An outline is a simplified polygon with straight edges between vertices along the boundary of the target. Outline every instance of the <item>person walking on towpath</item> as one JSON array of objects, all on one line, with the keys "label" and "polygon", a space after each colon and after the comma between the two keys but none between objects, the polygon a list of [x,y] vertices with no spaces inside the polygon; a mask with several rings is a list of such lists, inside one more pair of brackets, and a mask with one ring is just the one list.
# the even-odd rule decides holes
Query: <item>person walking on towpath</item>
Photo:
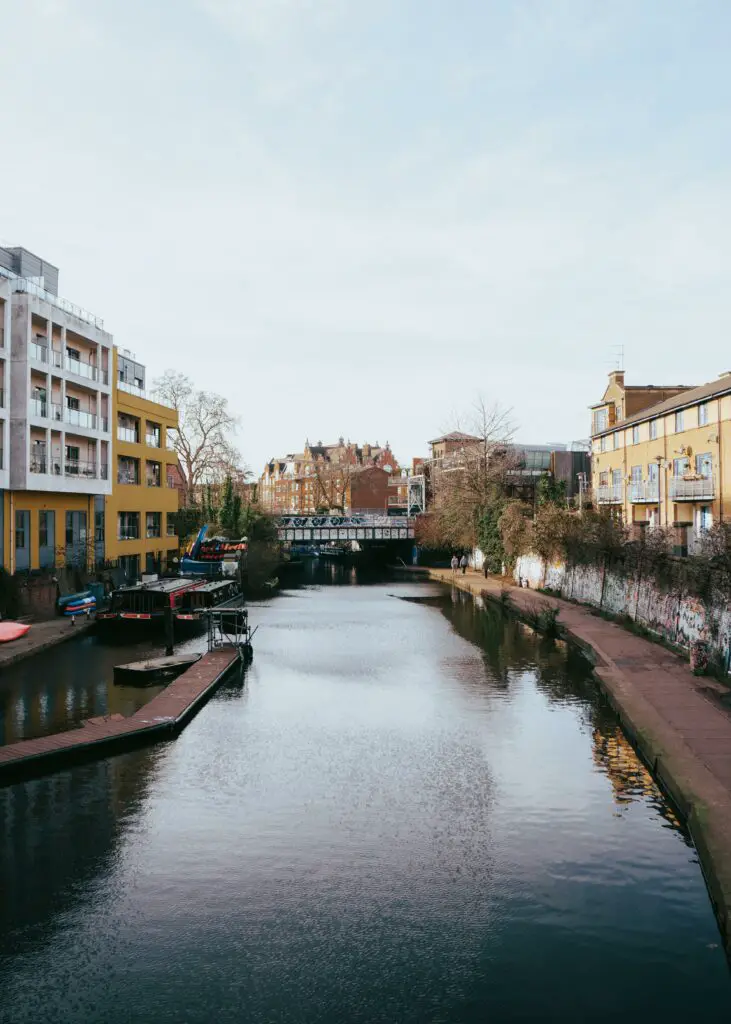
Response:
[{"label": "person walking on towpath", "polygon": [[453,554],[451,561],[451,566],[453,575],[455,574],[459,566],[459,560],[456,554]]},{"label": "person walking on towpath", "polygon": [[468,560],[466,554],[463,554],[460,560],[459,564],[463,575],[466,573],[466,569],[468,564]]}]

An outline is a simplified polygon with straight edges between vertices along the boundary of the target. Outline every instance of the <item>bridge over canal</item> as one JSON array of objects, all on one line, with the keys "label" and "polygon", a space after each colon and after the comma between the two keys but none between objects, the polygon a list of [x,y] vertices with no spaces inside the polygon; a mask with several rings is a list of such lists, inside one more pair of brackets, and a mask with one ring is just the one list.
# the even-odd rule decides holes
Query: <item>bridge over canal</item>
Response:
[{"label": "bridge over canal", "polygon": [[342,541],[402,541],[414,540],[415,517],[391,516],[381,511],[369,511],[360,513],[355,512],[349,515],[316,515],[310,516],[286,515],[279,517],[277,525],[280,540],[293,542]]}]

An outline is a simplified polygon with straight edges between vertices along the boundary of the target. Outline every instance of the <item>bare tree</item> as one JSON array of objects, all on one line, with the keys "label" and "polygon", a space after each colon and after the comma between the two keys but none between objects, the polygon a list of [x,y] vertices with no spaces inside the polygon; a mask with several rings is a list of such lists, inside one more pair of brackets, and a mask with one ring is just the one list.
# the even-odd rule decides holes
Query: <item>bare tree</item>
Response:
[{"label": "bare tree", "polygon": [[153,382],[154,395],[163,404],[176,410],[178,417],[178,429],[170,431],[173,447],[178,456],[184,481],[184,496],[186,505],[200,484],[221,482],[226,476],[241,470],[241,455],[228,436],[237,429],[237,420],[228,409],[228,400],[217,394],[195,389],[193,382],[185,374],[169,369],[163,376]]},{"label": "bare tree", "polygon": [[433,460],[429,467],[431,498],[433,515],[430,529],[431,541],[450,546],[471,547],[480,541],[480,521],[487,511],[503,498],[507,479],[520,459],[512,442],[513,428],[510,411],[497,404],[490,405],[482,398],[478,398],[467,420],[469,432],[454,441],[452,450],[440,459]]},{"label": "bare tree", "polygon": [[324,507],[330,509],[339,509],[344,513],[348,504],[351,481],[357,466],[357,457],[354,447],[350,443],[331,449],[331,455],[323,455],[318,452],[313,453],[312,469],[314,478],[314,503],[316,507]]}]

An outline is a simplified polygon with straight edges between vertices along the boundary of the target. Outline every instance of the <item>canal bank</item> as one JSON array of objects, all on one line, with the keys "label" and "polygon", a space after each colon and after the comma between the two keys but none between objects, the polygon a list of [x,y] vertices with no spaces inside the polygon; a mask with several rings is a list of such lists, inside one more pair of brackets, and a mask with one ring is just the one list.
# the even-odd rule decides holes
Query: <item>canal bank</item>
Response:
[{"label": "canal bank", "polygon": [[695,843],[727,947],[731,946],[731,714],[712,700],[712,693],[704,692],[705,681],[692,675],[686,662],[666,648],[637,636],[581,606],[513,585],[469,570],[464,575],[447,569],[429,569],[430,578],[503,604],[504,591],[509,590],[510,601],[519,617],[531,618],[542,609],[559,608],[559,624],[567,639],[579,645],[593,663],[594,674],[619,717],[622,727],[681,813]]}]

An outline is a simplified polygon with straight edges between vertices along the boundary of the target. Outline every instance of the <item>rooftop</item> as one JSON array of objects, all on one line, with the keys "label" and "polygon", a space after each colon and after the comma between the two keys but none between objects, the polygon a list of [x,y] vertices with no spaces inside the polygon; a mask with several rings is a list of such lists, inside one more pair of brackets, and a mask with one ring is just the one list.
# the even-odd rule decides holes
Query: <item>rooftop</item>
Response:
[{"label": "rooftop", "polygon": [[602,431],[597,432],[594,436],[599,436],[611,434],[620,429],[647,421],[674,411],[682,409],[723,394],[731,392],[731,371],[726,371],[716,379],[700,386],[687,388],[680,393],[666,400],[646,408],[641,411]]}]

